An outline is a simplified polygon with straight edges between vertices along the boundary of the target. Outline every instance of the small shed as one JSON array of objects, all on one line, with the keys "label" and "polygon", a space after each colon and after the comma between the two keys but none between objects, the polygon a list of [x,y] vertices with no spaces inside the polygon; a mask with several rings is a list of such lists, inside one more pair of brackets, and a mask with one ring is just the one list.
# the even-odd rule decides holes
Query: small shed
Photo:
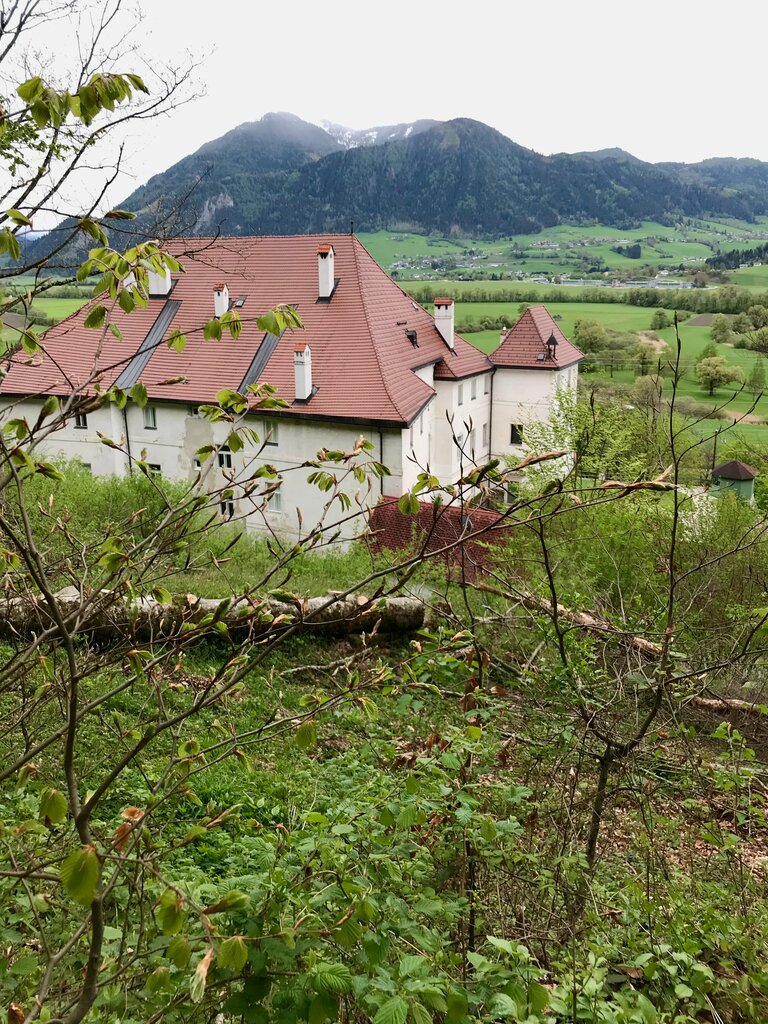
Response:
[{"label": "small shed", "polygon": [[733,491],[742,499],[751,503],[754,499],[754,480],[757,475],[757,471],[749,465],[737,460],[731,460],[715,467],[712,472],[712,492],[717,493],[728,490]]}]

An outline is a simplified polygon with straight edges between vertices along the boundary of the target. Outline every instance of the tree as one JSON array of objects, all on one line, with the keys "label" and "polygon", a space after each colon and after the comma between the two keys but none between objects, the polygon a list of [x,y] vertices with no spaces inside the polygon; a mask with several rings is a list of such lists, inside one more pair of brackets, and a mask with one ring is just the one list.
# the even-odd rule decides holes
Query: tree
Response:
[{"label": "tree", "polygon": [[710,331],[710,336],[712,340],[718,343],[724,343],[730,340],[731,334],[731,329],[728,317],[722,314],[715,314],[712,320]]},{"label": "tree", "polygon": [[724,357],[711,357],[700,361],[696,367],[697,377],[702,386],[706,388],[709,394],[713,395],[715,390],[728,383],[743,383],[744,377],[740,368],[728,365]]},{"label": "tree", "polygon": [[646,341],[641,340],[636,343],[632,353],[632,357],[637,370],[638,376],[642,377],[647,376],[654,364],[659,363],[660,355],[656,346]]},{"label": "tree", "polygon": [[747,308],[746,315],[755,329],[763,328],[768,326],[768,306],[757,304]]},{"label": "tree", "polygon": [[584,353],[593,353],[598,352],[606,348],[608,344],[608,334],[604,326],[597,321],[591,320],[577,319],[574,324],[573,333],[573,340]]},{"label": "tree", "polygon": [[754,363],[747,379],[747,388],[754,394],[760,393],[765,390],[766,380],[765,364],[762,356],[758,356]]},{"label": "tree", "polygon": [[753,321],[750,318],[747,313],[738,313],[733,319],[731,323],[731,328],[734,333],[740,335],[746,334],[752,331],[754,327]]},{"label": "tree", "polygon": [[718,355],[718,351],[714,342],[710,341],[701,351],[696,361],[696,365],[704,360],[719,356]]},{"label": "tree", "polygon": [[655,330],[663,329],[669,327],[672,321],[664,309],[656,309],[651,320],[650,329]]}]

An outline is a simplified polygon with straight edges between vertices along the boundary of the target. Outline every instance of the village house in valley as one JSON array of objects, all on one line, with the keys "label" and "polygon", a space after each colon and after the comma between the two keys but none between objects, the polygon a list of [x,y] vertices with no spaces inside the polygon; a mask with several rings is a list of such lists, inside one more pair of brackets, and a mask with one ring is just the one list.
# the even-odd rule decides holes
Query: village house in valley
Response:
[{"label": "village house in valley", "polygon": [[[97,475],[129,473],[127,454],[102,444],[99,435],[120,440],[136,459],[144,450],[149,468],[172,480],[193,481],[200,470],[196,454],[204,445],[224,445],[229,428],[198,415],[200,404],[215,404],[220,389],[244,392],[251,384],[271,383],[288,407],[259,415],[251,424],[262,440],[236,453],[222,448],[203,466],[203,481],[210,487],[251,476],[255,461],[273,463],[284,477],[263,515],[249,517],[249,525],[289,534],[297,529],[296,509],[300,507],[305,529],[320,517],[327,497],[307,482],[308,470],[300,468],[322,448],[351,450],[361,434],[374,445],[373,457],[387,466],[391,474],[375,482],[370,494],[358,483],[349,483],[367,505],[406,492],[426,467],[442,481],[455,480],[471,461],[521,453],[526,423],[547,418],[557,388],[575,388],[581,352],[569,343],[544,307],[529,308],[490,358],[455,333],[453,299],[436,298],[434,319],[387,276],[353,234],[177,240],[168,248],[181,259],[185,273],[151,274],[149,304],[126,315],[117,306],[112,316],[122,338],[84,327],[87,307],[47,332],[43,357],[14,354],[0,388],[6,416],[24,416],[32,423],[47,395],[64,396],[91,379],[97,366],[103,392],[115,384],[127,390],[140,380],[150,397],[144,408],[130,402],[123,411],[111,402],[72,419],[47,442],[48,453],[82,461]],[[305,329],[276,336],[256,329],[256,316],[283,302],[297,307]],[[244,321],[240,337],[205,342],[199,327],[234,307]],[[186,347],[179,353],[165,343],[175,329],[187,333]],[[232,502],[222,504],[223,515],[242,514],[235,489]]]}]

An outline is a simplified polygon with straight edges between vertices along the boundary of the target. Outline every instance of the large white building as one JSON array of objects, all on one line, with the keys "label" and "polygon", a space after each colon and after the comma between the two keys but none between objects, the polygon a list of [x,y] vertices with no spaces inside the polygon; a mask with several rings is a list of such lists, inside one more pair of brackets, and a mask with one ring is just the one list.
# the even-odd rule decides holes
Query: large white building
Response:
[{"label": "large white building", "polygon": [[[520,453],[526,423],[547,418],[557,388],[575,388],[581,352],[569,343],[543,306],[527,310],[490,358],[455,333],[453,300],[437,299],[434,319],[387,276],[354,235],[182,239],[169,247],[186,268],[184,274],[151,275],[149,306],[126,315],[117,306],[111,316],[121,337],[84,327],[88,307],[46,332],[44,356],[13,355],[0,388],[5,416],[25,416],[32,423],[46,395],[68,396],[76,388],[145,385],[150,401],[144,408],[130,402],[123,411],[108,401],[69,422],[48,441],[48,453],[82,461],[97,475],[128,474],[131,464],[125,453],[101,444],[100,434],[118,441],[136,458],[144,451],[150,468],[173,480],[193,481],[200,470],[195,455],[202,446],[225,444],[230,427],[199,416],[198,405],[214,403],[221,388],[244,392],[252,384],[271,383],[288,406],[247,418],[261,439],[236,453],[221,449],[204,466],[203,479],[210,488],[249,477],[260,462],[276,465],[283,484],[257,516],[237,498],[221,507],[224,514],[247,515],[249,526],[289,534],[296,531],[300,508],[304,531],[321,517],[328,496],[307,482],[306,464],[323,448],[351,451],[361,434],[374,444],[374,456],[391,471],[370,489],[351,478],[343,487],[366,506],[407,491],[426,467],[443,482],[455,480],[468,461]],[[277,336],[257,330],[256,317],[282,302],[296,307],[305,329]],[[230,308],[236,308],[244,323],[239,339],[203,340],[200,326]],[[165,340],[176,329],[187,334],[184,351],[170,349]]]}]

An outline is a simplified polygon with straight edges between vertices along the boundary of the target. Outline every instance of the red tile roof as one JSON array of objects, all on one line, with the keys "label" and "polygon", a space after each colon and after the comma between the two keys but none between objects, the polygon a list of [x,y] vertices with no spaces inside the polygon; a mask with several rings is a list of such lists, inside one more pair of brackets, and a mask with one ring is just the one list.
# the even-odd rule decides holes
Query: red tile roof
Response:
[{"label": "red tile roof", "polygon": [[[505,335],[500,345],[490,356],[492,362],[497,366],[503,367],[557,370],[573,365],[584,358],[584,354],[567,339],[544,306],[532,306],[525,311],[517,322]],[[547,342],[553,333],[557,343],[553,359],[540,357],[548,355]]]},{"label": "red tile roof", "polygon": [[[266,335],[255,326],[256,317],[279,303],[295,304],[306,330],[282,337],[257,378],[276,387],[278,396],[291,403],[295,397],[293,353],[296,342],[308,343],[312,352],[313,398],[301,406],[302,415],[395,425],[409,423],[432,397],[435,391],[413,371],[434,362],[438,380],[470,377],[493,369],[486,355],[457,335],[452,354],[429,315],[388,277],[354,235],[332,236],[338,283],[330,302],[318,303],[317,257],[318,243],[328,243],[329,236],[273,236],[175,240],[169,246],[187,272],[172,275],[175,285],[169,298],[181,303],[164,337],[176,329],[187,333],[187,345],[180,354],[161,342],[153,351],[140,377],[151,399],[198,403],[212,402],[221,388],[239,389]],[[148,307],[126,314],[115,306],[111,317],[123,334],[122,340],[83,326],[87,307],[46,332],[45,355],[32,360],[22,352],[14,355],[0,394],[65,394],[88,380],[97,364],[103,389],[112,385],[144,340],[167,301],[164,297],[149,299]],[[239,311],[244,324],[237,341],[226,335],[219,341],[203,341],[201,326],[214,317],[212,288],[224,279],[232,296],[246,296]],[[410,343],[406,329],[417,331],[417,345]],[[187,383],[163,383],[182,376]]]}]

